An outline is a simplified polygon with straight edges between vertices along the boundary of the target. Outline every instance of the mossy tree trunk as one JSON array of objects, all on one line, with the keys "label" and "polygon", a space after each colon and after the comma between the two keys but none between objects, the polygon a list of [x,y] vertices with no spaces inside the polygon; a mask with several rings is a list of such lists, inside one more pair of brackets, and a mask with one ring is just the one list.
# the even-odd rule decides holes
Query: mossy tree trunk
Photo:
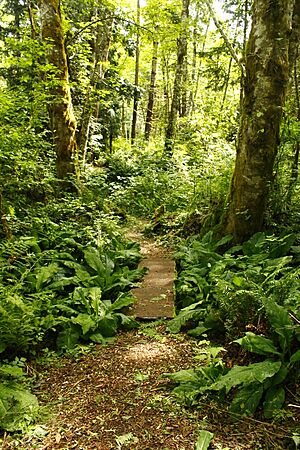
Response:
[{"label": "mossy tree trunk", "polygon": [[42,39],[47,43],[47,60],[55,69],[55,82],[51,81],[50,88],[51,101],[49,103],[48,107],[50,118],[50,123],[53,134],[56,153],[56,159],[57,175],[59,179],[63,179],[70,174],[76,173],[77,151],[76,136],[76,122],[71,97],[69,81],[69,75],[66,52],[61,11],[59,0],[39,0]]},{"label": "mossy tree trunk", "polygon": [[240,129],[235,167],[229,199],[229,206],[223,225],[225,232],[233,234],[235,242],[241,242],[254,233],[262,230],[268,195],[269,187],[272,182],[273,167],[279,141],[279,130],[289,77],[289,48],[295,0],[254,0],[253,6],[252,25],[246,52],[246,72]]}]

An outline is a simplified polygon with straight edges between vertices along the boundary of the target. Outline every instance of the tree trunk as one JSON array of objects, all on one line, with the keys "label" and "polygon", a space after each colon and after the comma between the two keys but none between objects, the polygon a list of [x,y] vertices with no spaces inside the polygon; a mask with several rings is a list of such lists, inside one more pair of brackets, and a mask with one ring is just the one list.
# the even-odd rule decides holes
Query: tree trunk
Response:
[{"label": "tree trunk", "polygon": [[[92,94],[95,88],[95,85],[103,80],[105,75],[105,64],[108,60],[111,40],[111,34],[113,26],[113,17],[107,19],[102,22],[101,26],[97,26],[96,34],[92,44],[92,53],[93,57],[92,64],[92,70],[90,76],[90,83],[87,92],[83,108],[80,127],[78,137],[78,145],[80,154],[82,158],[82,168],[84,168],[88,151],[89,140],[90,138],[93,118],[95,111],[100,111],[100,105],[95,106],[95,102],[92,98]],[[97,7],[94,16],[98,17]],[[109,11],[107,9],[106,14],[108,15]]]},{"label": "tree trunk", "polygon": [[56,70],[55,74],[56,78],[54,87],[50,87],[51,101],[48,107],[56,152],[56,159],[57,175],[59,179],[64,179],[67,175],[75,173],[77,168],[77,147],[75,135],[76,129],[76,120],[74,115],[69,83],[69,75],[65,45],[60,4],[60,0],[39,0],[42,39],[47,43],[47,57],[48,61]]},{"label": "tree trunk", "polygon": [[[299,137],[294,145],[294,156],[291,171],[291,176],[288,188],[286,199],[286,204],[290,205],[294,191],[294,189],[297,183],[299,174],[299,166],[300,146],[300,142]],[[297,57],[298,52],[297,50],[296,57],[294,64],[294,80],[295,96],[296,102],[297,120],[300,125],[300,99],[299,90]]]},{"label": "tree trunk", "polygon": [[169,73],[168,62],[165,55],[163,55],[162,66],[163,89],[164,103],[164,128],[168,121],[170,106],[170,86]]},{"label": "tree trunk", "polygon": [[263,0],[254,0],[251,32],[248,43],[246,57],[246,76],[244,86],[244,95],[236,161],[229,199],[229,205],[224,224],[225,232],[233,234],[235,242],[241,242],[254,233],[262,229],[268,194],[269,186],[272,180],[272,173],[279,140],[279,130],[289,77],[289,42],[292,14],[296,0],[274,0],[270,3]]},{"label": "tree trunk", "polygon": [[158,55],[158,45],[159,45],[158,41],[154,40],[153,43],[153,50],[152,63],[150,79],[149,95],[148,102],[146,119],[145,128],[145,138],[148,142],[150,135],[152,124],[153,115],[154,101],[156,82],[157,67]]},{"label": "tree trunk", "polygon": [[133,105],[132,125],[131,132],[131,143],[133,146],[136,136],[136,131],[137,119],[138,107],[139,93],[138,89],[139,81],[139,70],[140,48],[140,0],[137,0],[137,28],[136,49],[135,72],[135,85]]},{"label": "tree trunk", "polygon": [[[191,103],[190,116],[192,116],[195,110],[196,103],[199,87],[200,78],[201,74],[202,66],[202,60],[200,57],[200,59],[197,72],[196,81],[194,85],[194,90],[192,94],[192,99]],[[210,16],[209,16],[206,27],[201,51],[204,53],[210,24],[210,20],[211,20]]]},{"label": "tree trunk", "polygon": [[37,36],[37,31],[36,27],[35,20],[32,8],[32,2],[29,0],[28,0],[27,5],[28,14],[31,26],[31,38],[35,40]]},{"label": "tree trunk", "polygon": [[177,41],[177,59],[175,76],[174,81],[173,94],[170,113],[169,114],[168,122],[165,135],[165,151],[167,156],[172,157],[173,151],[175,131],[176,130],[177,114],[179,110],[180,102],[180,98],[182,94],[183,88],[183,78],[185,63],[187,56],[187,23],[189,15],[189,0],[182,0],[181,25],[181,30],[180,35]]}]

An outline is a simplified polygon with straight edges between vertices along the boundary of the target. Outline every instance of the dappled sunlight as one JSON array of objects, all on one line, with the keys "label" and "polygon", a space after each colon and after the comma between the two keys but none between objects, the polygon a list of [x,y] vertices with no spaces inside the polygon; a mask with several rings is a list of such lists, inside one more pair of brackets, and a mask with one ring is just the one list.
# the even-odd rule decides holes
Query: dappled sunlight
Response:
[{"label": "dappled sunlight", "polygon": [[146,361],[153,359],[165,359],[176,356],[176,350],[168,344],[157,342],[148,342],[146,343],[140,343],[135,345],[131,347],[125,352],[124,356],[124,360],[128,361],[131,360],[135,361],[139,360]]}]

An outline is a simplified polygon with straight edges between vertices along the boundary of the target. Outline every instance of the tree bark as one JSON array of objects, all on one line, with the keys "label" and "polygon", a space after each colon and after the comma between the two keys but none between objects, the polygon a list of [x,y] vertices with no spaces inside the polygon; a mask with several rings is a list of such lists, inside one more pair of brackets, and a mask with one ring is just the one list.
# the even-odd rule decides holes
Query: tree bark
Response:
[{"label": "tree bark", "polygon": [[131,129],[131,143],[133,146],[136,136],[137,116],[138,110],[139,90],[138,92],[139,78],[139,70],[140,48],[140,0],[137,0],[137,28],[136,49],[135,72],[135,86],[133,104],[132,126]]},{"label": "tree bark", "polygon": [[69,75],[65,45],[60,4],[60,0],[39,0],[42,39],[47,43],[47,56],[48,62],[56,69],[54,87],[50,87],[51,101],[48,107],[50,118],[50,123],[53,134],[56,153],[56,161],[57,175],[59,179],[63,179],[70,174],[76,173],[77,165],[77,145],[75,136],[76,130],[76,122],[71,97],[69,81]]},{"label": "tree bark", "polygon": [[263,0],[254,0],[251,30],[247,47],[246,58],[246,72],[240,129],[235,167],[229,199],[229,205],[224,224],[225,232],[233,234],[235,242],[241,242],[262,229],[269,188],[272,178],[273,167],[279,141],[279,130],[289,77],[289,44],[295,0],[273,0],[272,2]]},{"label": "tree bark", "polygon": [[[201,74],[202,66],[202,59],[201,57],[198,66],[197,74],[195,83],[194,84],[194,89],[192,95],[191,107],[190,112],[190,116],[192,116],[195,110],[196,103],[199,87],[200,78]],[[201,52],[204,53],[209,29],[210,21],[211,20],[210,16],[209,16],[206,27]]]},{"label": "tree bark", "polygon": [[149,95],[148,102],[146,119],[145,128],[145,138],[148,142],[150,135],[152,124],[154,104],[154,100],[156,83],[157,66],[158,58],[158,48],[159,44],[158,41],[154,40],[153,43],[153,49],[152,62],[150,80]]},{"label": "tree bark", "polygon": [[[300,146],[300,139],[298,138],[294,145],[294,155],[291,170],[291,175],[286,198],[286,204],[290,206],[294,190],[297,183],[299,175],[299,168]],[[297,62],[298,50],[296,56],[294,63],[294,73],[293,73],[295,93],[296,107],[296,117],[299,124],[300,122],[300,97],[299,93],[298,70],[298,66]]]},{"label": "tree bark", "polygon": [[177,41],[177,59],[175,76],[174,80],[173,95],[172,99],[171,108],[169,115],[168,122],[165,135],[165,152],[167,156],[172,157],[173,151],[175,131],[176,129],[177,116],[179,109],[180,103],[180,99],[183,89],[183,78],[185,63],[187,56],[187,23],[189,15],[189,0],[182,0],[181,25],[181,30],[180,35]]},{"label": "tree bark", "polygon": [[[90,136],[92,133],[91,129],[94,116],[97,115],[96,120],[98,117],[100,109],[100,105],[95,105],[95,100],[92,99],[92,94],[95,88],[96,84],[103,81],[105,74],[105,64],[108,60],[111,41],[111,33],[112,31],[114,18],[111,16],[100,25],[98,23],[96,31],[95,37],[91,45],[92,47],[92,64],[93,68],[90,75],[90,83],[87,92],[83,108],[79,130],[78,139],[78,145],[80,154],[82,158],[82,169],[85,166],[89,143]],[[95,16],[98,17],[98,8],[95,8]],[[110,10],[106,10],[107,16]]]}]

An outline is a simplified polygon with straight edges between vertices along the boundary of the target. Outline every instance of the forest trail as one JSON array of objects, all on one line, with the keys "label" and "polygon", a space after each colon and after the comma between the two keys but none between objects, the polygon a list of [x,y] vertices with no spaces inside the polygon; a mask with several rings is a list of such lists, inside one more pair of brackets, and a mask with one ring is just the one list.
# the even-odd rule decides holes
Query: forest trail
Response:
[{"label": "forest trail", "polygon": [[140,286],[132,291],[137,300],[135,304],[129,309],[129,314],[139,319],[154,320],[162,318],[170,319],[175,316],[174,293],[175,263],[169,250],[157,244],[152,240],[146,239],[143,235],[138,224],[125,234],[130,239],[139,242],[141,246],[141,251],[143,258],[139,264],[140,268],[146,267],[148,270],[143,279]]},{"label": "forest trail", "polygon": [[[170,383],[162,374],[189,368],[194,365],[195,343],[186,336],[167,334],[165,320],[142,323],[138,329],[127,332],[120,332],[112,343],[106,346],[96,345],[84,349],[72,358],[65,356],[46,360],[44,365],[37,365],[33,368],[38,374],[38,386],[35,391],[40,403],[45,406],[46,411],[51,409],[51,417],[46,423],[38,425],[32,434],[23,438],[21,445],[12,441],[3,445],[2,450],[16,448],[26,450],[36,449],[45,450],[63,449],[90,450],[192,450],[195,446],[202,414],[184,409],[171,394]],[[162,301],[161,312],[155,316],[172,317],[174,313],[173,284],[175,264],[169,251],[150,239],[144,238],[140,230],[142,224],[138,224],[125,234],[129,239],[140,242],[142,252],[146,259],[141,262],[142,267],[152,261],[158,261],[167,267],[161,280],[167,285],[168,295],[160,292],[161,300],[151,303],[149,307],[142,303],[143,317],[153,318],[153,305],[157,306]],[[148,298],[154,298],[161,287],[158,280]],[[153,275],[150,267],[148,283],[159,279],[158,275]]]}]

